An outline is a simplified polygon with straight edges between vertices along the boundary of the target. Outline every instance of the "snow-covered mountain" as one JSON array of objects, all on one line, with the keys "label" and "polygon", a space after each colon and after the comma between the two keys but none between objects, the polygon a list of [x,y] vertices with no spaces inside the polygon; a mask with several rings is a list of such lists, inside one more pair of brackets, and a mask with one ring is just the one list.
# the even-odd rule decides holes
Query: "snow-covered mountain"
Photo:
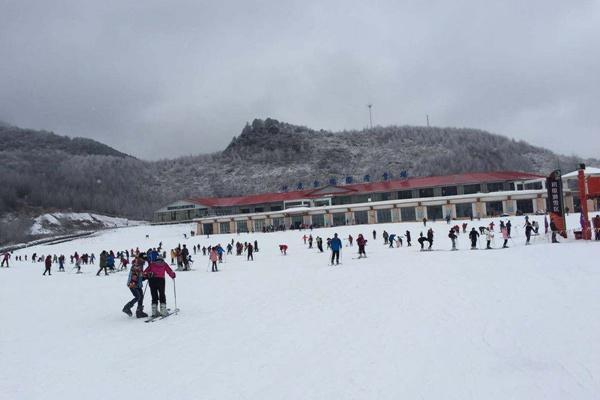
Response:
[{"label": "snow-covered mountain", "polygon": [[280,190],[284,185],[293,190],[300,183],[305,187],[313,186],[316,180],[322,186],[334,178],[341,183],[350,175],[356,181],[369,174],[372,180],[380,180],[385,171],[393,178],[406,170],[409,176],[426,176],[479,171],[516,170],[545,174],[560,165],[564,171],[573,170],[579,162],[600,164],[597,160],[582,160],[577,157],[558,155],[548,150],[475,129],[398,126],[378,127],[369,130],[336,132],[319,131],[270,119],[256,120],[244,127],[240,135],[234,138],[225,150],[214,153],[153,162],[136,159],[103,144],[89,139],[63,137],[52,133],[0,126],[0,178],[0,243],[15,231],[14,226],[7,226],[1,217],[10,214],[29,219],[20,225],[31,225],[31,219],[47,212],[92,212],[138,219],[149,219],[153,210],[173,200],[193,196],[230,196]]}]

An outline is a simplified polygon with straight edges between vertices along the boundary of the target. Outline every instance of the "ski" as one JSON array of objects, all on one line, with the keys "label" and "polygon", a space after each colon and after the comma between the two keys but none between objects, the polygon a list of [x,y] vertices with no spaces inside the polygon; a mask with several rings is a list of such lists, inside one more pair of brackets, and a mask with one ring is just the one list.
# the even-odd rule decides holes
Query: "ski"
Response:
[{"label": "ski", "polygon": [[173,310],[169,309],[167,309],[167,314],[165,315],[160,315],[156,317],[151,317],[145,320],[146,323],[153,322],[164,319],[174,314],[177,314],[180,310],[181,309],[177,308]]}]

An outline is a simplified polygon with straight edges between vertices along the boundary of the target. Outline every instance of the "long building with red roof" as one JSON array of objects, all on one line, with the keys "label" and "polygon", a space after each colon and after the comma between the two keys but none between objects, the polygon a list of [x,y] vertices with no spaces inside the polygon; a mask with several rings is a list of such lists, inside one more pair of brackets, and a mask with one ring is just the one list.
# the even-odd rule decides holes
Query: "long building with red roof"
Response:
[{"label": "long building with red roof", "polygon": [[[390,204],[404,205],[396,218],[384,211],[375,213],[381,218],[365,218],[370,221],[374,219],[380,222],[390,222],[394,220],[441,219],[450,215],[453,219],[509,213],[530,213],[544,207],[542,201],[536,200],[542,197],[544,177],[536,174],[512,171],[499,171],[448,175],[342,185],[330,185],[311,189],[230,197],[203,197],[186,199],[170,204],[155,212],[155,222],[164,223],[189,221],[197,219],[201,220],[201,230],[223,231],[234,232],[244,228],[244,223],[235,224],[231,221],[264,220],[257,224],[249,223],[249,230],[262,229],[266,225],[303,225],[324,226],[363,221],[364,213],[359,216],[347,214],[351,208],[366,204],[373,210],[377,207],[386,207]],[[527,198],[511,201],[500,193],[522,192],[521,197],[527,192]],[[348,209],[345,215],[327,216],[340,207]],[[305,215],[291,219],[290,214],[298,214],[300,209]],[[494,199],[480,204],[479,197]],[[226,229],[228,221],[233,228]]]}]

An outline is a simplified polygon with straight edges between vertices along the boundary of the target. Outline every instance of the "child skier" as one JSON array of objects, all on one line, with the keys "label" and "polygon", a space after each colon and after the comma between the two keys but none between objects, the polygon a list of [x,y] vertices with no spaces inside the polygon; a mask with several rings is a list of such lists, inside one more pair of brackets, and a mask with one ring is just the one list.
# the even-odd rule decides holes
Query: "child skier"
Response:
[{"label": "child skier", "polygon": [[367,240],[365,239],[364,238],[362,234],[359,234],[356,240],[356,242],[358,246],[359,253],[359,257],[357,258],[363,258],[363,255],[366,259],[365,245],[366,247]]},{"label": "child skier", "polygon": [[219,257],[216,248],[212,248],[210,252],[209,258],[212,263],[212,272],[218,272],[217,261],[218,263]]},{"label": "child skier", "polygon": [[[169,275],[172,279],[175,279],[176,275],[161,256],[157,256],[156,260],[149,263],[148,267],[143,272],[144,276],[148,279],[149,283],[152,300],[152,317],[165,316],[168,314],[166,306],[165,285],[165,273]],[[160,300],[160,315],[158,311],[158,304]]]},{"label": "child skier", "polygon": [[136,317],[139,318],[144,318],[149,316],[143,311],[143,299],[144,295],[143,290],[143,267],[145,263],[144,259],[139,255],[133,260],[127,282],[127,285],[134,297],[133,299],[124,306],[122,311],[131,317],[133,315],[131,309],[137,302]]}]

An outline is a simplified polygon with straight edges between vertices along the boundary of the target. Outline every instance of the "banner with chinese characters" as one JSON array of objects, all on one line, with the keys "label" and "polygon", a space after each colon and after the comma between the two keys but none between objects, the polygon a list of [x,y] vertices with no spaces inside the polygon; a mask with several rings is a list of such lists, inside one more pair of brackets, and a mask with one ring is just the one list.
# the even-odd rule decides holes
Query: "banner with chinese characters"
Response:
[{"label": "banner with chinese characters", "polygon": [[546,184],[548,197],[547,198],[547,210],[550,217],[550,221],[554,223],[561,236],[566,236],[566,225],[564,215],[563,192],[561,170],[555,170],[547,177]]}]

